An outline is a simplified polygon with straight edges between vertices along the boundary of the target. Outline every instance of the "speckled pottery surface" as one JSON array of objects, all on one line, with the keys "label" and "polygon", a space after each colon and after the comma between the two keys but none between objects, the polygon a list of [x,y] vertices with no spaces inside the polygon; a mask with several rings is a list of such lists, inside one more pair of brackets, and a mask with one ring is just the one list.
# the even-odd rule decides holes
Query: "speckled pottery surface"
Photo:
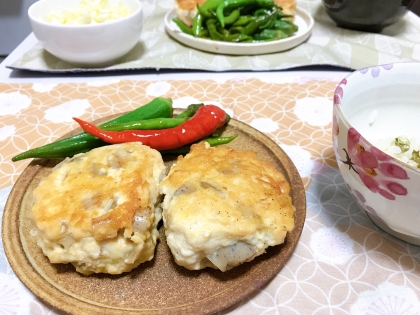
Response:
[{"label": "speckled pottery surface", "polygon": [[414,135],[418,127],[418,117],[420,117],[420,90],[418,84],[420,80],[420,63],[407,62],[377,66],[363,69],[354,72],[341,81],[335,90],[333,116],[333,145],[341,173],[349,189],[360,205],[377,225],[389,233],[407,242],[420,245],[420,196],[418,192],[420,185],[420,170],[385,153],[374,145],[380,139],[388,137],[398,137],[402,135]]},{"label": "speckled pottery surface", "polygon": [[[223,135],[237,134],[239,140],[231,143],[231,147],[239,149],[253,149],[261,159],[268,161],[284,174],[291,185],[291,195],[295,209],[295,227],[287,236],[284,244],[267,249],[266,253],[249,262],[224,273],[217,270],[209,270],[191,271],[177,265],[174,261],[167,245],[163,227],[160,228],[160,237],[154,259],[141,265],[130,272],[119,275],[98,274],[87,277],[77,273],[70,264],[51,264],[41,251],[30,233],[33,224],[31,218],[32,192],[41,180],[51,172],[60,159],[34,159],[23,172],[14,186],[8,199],[3,218],[3,239],[7,239],[4,246],[9,262],[19,279],[38,297],[53,307],[66,313],[79,315],[86,314],[161,314],[175,315],[180,314],[211,314],[222,310],[256,291],[279,272],[291,256],[299,240],[304,224],[306,212],[305,190],[300,176],[292,161],[278,145],[265,135],[247,124],[232,119],[227,128],[223,131]],[[166,156],[164,160],[168,168],[176,161],[177,156]],[[80,127],[68,135],[81,132]],[[101,122],[115,117],[111,116]]]}]

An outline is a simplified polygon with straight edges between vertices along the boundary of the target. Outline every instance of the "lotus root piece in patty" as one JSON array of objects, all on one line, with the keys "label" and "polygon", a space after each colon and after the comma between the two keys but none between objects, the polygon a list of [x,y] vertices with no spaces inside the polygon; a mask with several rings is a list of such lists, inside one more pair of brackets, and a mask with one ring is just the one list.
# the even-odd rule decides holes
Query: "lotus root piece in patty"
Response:
[{"label": "lotus root piece in patty", "polygon": [[78,272],[87,275],[93,273],[103,273],[118,274],[132,270],[141,263],[152,259],[158,236],[157,225],[161,218],[160,198],[158,186],[165,173],[165,168],[160,152],[138,143],[124,143],[126,144],[104,146],[65,160],[56,166],[50,175],[44,178],[34,192],[34,202],[32,213],[36,227],[30,232],[36,239],[39,246],[52,263],[72,263]]},{"label": "lotus root piece in patty", "polygon": [[162,206],[165,231],[168,245],[177,264],[191,270],[196,270],[208,267],[217,268],[224,271],[251,260],[264,253],[267,247],[283,244],[287,233],[294,228],[294,208],[289,192],[291,187],[281,172],[269,163],[259,159],[254,151],[235,150],[227,146],[210,147],[206,142],[192,145],[191,152],[184,157],[180,156],[160,185],[160,190],[165,196]]}]

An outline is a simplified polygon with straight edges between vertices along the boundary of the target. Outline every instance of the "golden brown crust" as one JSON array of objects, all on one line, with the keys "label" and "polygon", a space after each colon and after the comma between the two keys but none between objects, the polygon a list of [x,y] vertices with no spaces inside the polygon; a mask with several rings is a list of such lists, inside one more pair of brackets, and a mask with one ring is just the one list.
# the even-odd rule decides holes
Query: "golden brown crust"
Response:
[{"label": "golden brown crust", "polygon": [[[51,239],[62,237],[63,221],[67,227],[72,229],[74,238],[79,239],[87,235],[93,235],[97,241],[115,237],[120,229],[132,229],[134,213],[145,211],[149,212],[153,201],[150,197],[150,182],[153,178],[153,168],[160,163],[159,167],[163,169],[160,154],[156,151],[136,143],[128,143],[123,145],[102,147],[63,163],[34,190],[35,202],[32,211],[37,224],[43,229],[47,230]],[[104,209],[106,204],[110,204],[108,211]]]},{"label": "golden brown crust", "polygon": [[176,5],[182,10],[186,10],[188,11],[193,10],[195,9],[197,4],[201,6],[207,0],[176,0]]},{"label": "golden brown crust", "polygon": [[[168,175],[161,183],[161,192],[165,194],[163,205],[163,216],[168,243],[177,263],[189,269],[200,269],[207,266],[214,267],[205,257],[220,248],[240,243],[249,244],[255,252],[246,261],[264,253],[266,247],[283,243],[287,232],[294,228],[294,208],[289,194],[290,186],[282,173],[269,163],[259,159],[254,151],[235,150],[227,146],[209,147],[208,143],[202,142],[192,146],[189,154],[184,157],[180,156]],[[194,251],[196,256],[185,257],[183,252]]]},{"label": "golden brown crust", "polygon": [[40,247],[52,263],[72,263],[77,271],[87,275],[96,272],[118,274],[131,270],[143,262],[152,259],[158,236],[157,225],[161,218],[160,197],[158,187],[161,179],[165,173],[165,167],[160,152],[138,143],[126,143],[124,144],[104,146],[66,160],[56,166],[50,175],[43,179],[34,192],[34,203],[32,210],[35,226],[31,232]]}]

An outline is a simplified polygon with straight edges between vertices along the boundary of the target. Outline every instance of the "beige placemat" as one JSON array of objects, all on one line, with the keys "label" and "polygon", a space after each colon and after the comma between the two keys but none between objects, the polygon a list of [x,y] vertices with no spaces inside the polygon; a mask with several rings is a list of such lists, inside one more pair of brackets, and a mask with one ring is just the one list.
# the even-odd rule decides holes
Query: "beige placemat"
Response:
[{"label": "beige placemat", "polygon": [[[12,162],[11,158],[18,153],[34,147],[49,143],[78,126],[72,119],[73,116],[90,121],[116,113],[128,111],[147,103],[158,93],[174,100],[174,107],[184,107],[191,103],[210,102],[229,110],[234,118],[252,125],[266,133],[278,143],[288,146],[305,145],[315,160],[323,161],[335,166],[335,159],[331,144],[329,111],[332,107],[332,97],[336,82],[324,81],[314,81],[279,84],[263,82],[257,79],[242,80],[239,76],[238,81],[219,82],[211,80],[193,81],[169,81],[152,83],[145,81],[118,80],[114,83],[96,86],[95,83],[51,84],[0,84],[0,188],[13,184],[29,161]],[[293,112],[302,107],[295,108],[296,104],[306,104],[310,105],[312,99],[314,109],[325,107],[320,115],[324,117],[324,126],[310,122],[306,124],[302,119],[310,119],[304,111],[298,115]],[[315,136],[321,129],[325,130],[322,137]]]},{"label": "beige placemat", "polygon": [[270,54],[254,56],[238,56],[218,55],[193,49],[177,42],[166,34],[163,23],[165,14],[174,7],[174,0],[143,0],[145,22],[139,44],[130,52],[119,60],[115,65],[105,68],[95,69],[81,69],[58,59],[45,51],[39,43],[29,50],[19,59],[8,67],[18,69],[57,73],[62,72],[76,72],[152,69],[193,69],[211,71],[231,71],[240,70],[261,71],[293,68],[312,65],[326,65],[343,67],[351,69],[358,69],[374,65],[400,61],[420,61],[420,18],[410,12],[399,22],[389,27],[385,28],[381,34],[376,34],[347,30],[336,27],[334,22],[327,15],[320,0],[297,0],[298,6],[312,15],[315,20],[312,36],[304,43],[288,51]]},{"label": "beige placemat", "polygon": [[[239,75],[226,82],[207,80],[191,81],[173,80],[156,82],[120,80],[103,82],[60,84],[0,84],[0,215],[13,183],[29,161],[13,163],[9,160],[13,155],[23,150],[52,141],[77,126],[70,118],[75,116],[90,120],[129,110],[146,103],[157,96],[172,97],[175,107],[182,107],[198,101],[215,104],[224,108],[235,118],[247,123],[263,132],[281,146],[292,159],[305,183],[307,202],[306,222],[300,240],[292,257],[278,274],[254,294],[219,314],[280,314],[284,315],[309,314],[417,314],[420,307],[420,247],[401,242],[378,229],[360,209],[348,191],[339,171],[336,167],[331,138],[332,103],[333,91],[338,82],[302,78],[295,82],[283,83],[264,82],[257,79],[244,79]],[[62,314],[43,303],[27,290],[14,274],[0,246],[0,309],[9,314]]]}]

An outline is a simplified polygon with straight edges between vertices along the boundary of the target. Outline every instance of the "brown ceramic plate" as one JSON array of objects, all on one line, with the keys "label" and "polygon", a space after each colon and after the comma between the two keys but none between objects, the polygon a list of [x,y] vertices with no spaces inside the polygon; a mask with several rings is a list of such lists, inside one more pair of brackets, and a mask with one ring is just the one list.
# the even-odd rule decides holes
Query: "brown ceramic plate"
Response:
[{"label": "brown ceramic plate", "polygon": [[[4,210],[2,235],[5,251],[10,264],[18,277],[34,294],[55,308],[73,314],[177,314],[211,314],[230,306],[257,290],[279,272],[291,256],[301,235],[306,214],[306,206],[305,191],[300,177],[293,163],[280,147],[266,136],[248,125],[232,119],[227,128],[223,131],[224,135],[238,134],[238,138],[229,144],[233,148],[255,150],[261,159],[267,160],[277,167],[286,177],[291,184],[291,194],[295,208],[295,228],[288,234],[284,244],[269,248],[266,253],[249,262],[224,273],[209,268],[199,271],[190,271],[175,264],[166,243],[163,229],[160,230],[161,239],[157,246],[155,258],[149,262],[142,264],[131,272],[120,275],[99,275],[83,276],[76,272],[70,264],[51,264],[38,247],[35,240],[29,234],[32,222],[29,218],[32,192],[42,178],[49,174],[53,166],[57,164],[58,160],[34,159],[23,172],[12,189]],[[168,167],[175,161],[175,157],[165,157]],[[80,132],[79,128],[72,133]]]}]

